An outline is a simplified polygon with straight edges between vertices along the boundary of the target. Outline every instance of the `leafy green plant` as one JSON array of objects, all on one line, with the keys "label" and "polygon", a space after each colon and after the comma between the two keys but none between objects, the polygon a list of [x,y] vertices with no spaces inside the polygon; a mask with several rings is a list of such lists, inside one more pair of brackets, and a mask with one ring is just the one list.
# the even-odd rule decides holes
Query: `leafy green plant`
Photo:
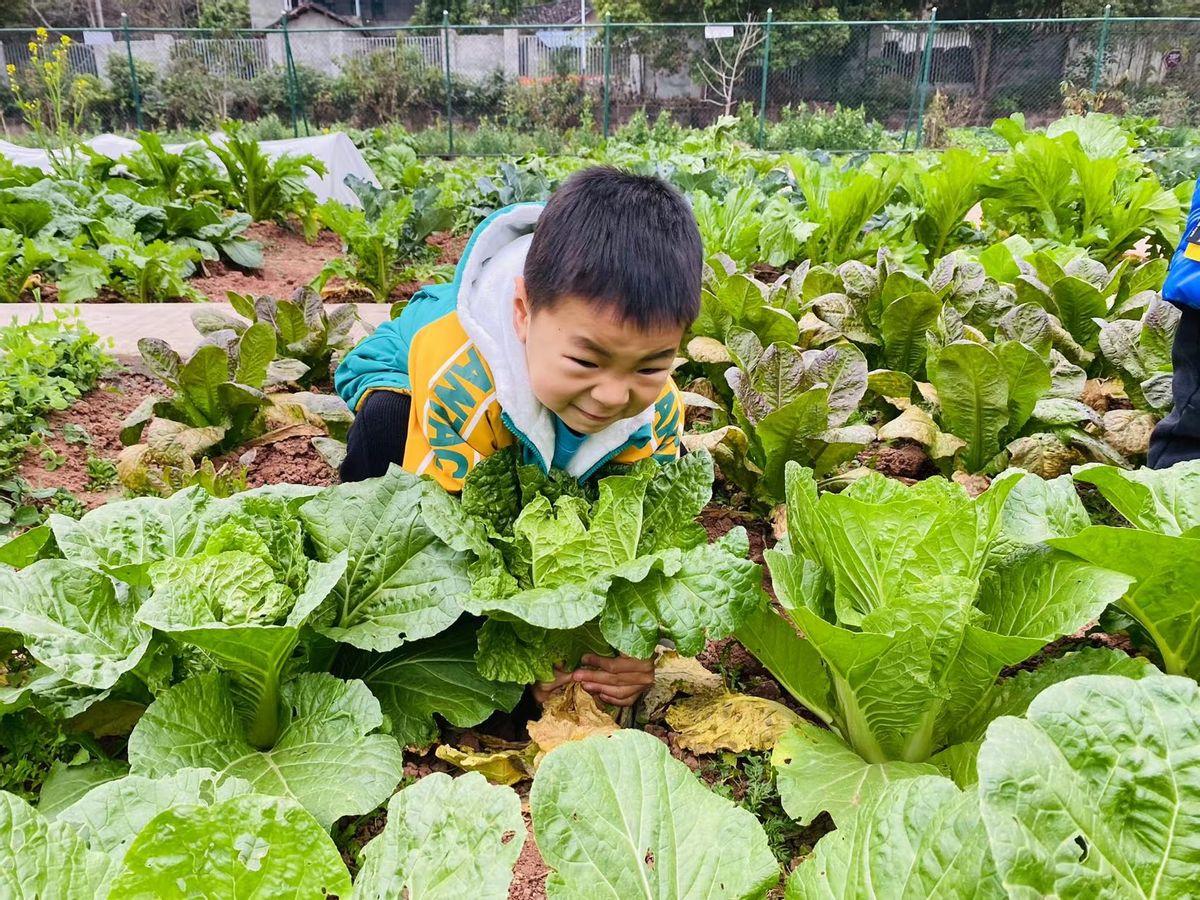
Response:
[{"label": "leafy green plant", "polygon": [[1010,233],[1047,237],[1068,245],[1086,246],[1101,262],[1112,263],[1144,237],[1166,252],[1177,243],[1182,215],[1180,200],[1172,191],[1166,190],[1132,151],[1132,141],[1110,115],[1068,116],[1054,122],[1044,134],[1025,130],[1022,115],[996,121],[993,129],[1008,141],[1012,151],[998,164],[987,188],[983,207],[985,221],[999,225]]},{"label": "leafy green plant", "polygon": [[86,462],[87,489],[91,491],[102,490],[112,486],[117,480],[118,475],[116,466],[113,461],[100,457],[89,455]]},{"label": "leafy green plant", "polygon": [[[547,882],[548,892],[580,896],[602,893],[615,897],[671,895],[683,884],[696,896],[759,897],[776,884],[780,873],[761,826],[749,812],[708,791],[680,761],[674,759],[663,742],[646,733],[623,729],[615,734],[566,743],[547,756],[530,791],[530,805],[538,847],[551,872]],[[614,833],[629,837],[612,840]],[[592,813],[580,816],[585,807]]]},{"label": "leafy green plant", "polygon": [[33,524],[38,520],[37,508],[28,502],[34,499],[13,477],[32,436],[46,429],[45,416],[54,410],[62,410],[96,384],[101,375],[112,365],[112,360],[103,350],[99,337],[84,327],[59,316],[53,319],[0,326],[0,534],[12,526]]},{"label": "leafy green plant", "polygon": [[240,335],[215,335],[211,342],[200,346],[186,363],[164,340],[149,338],[139,339],[139,349],[149,370],[174,392],[169,399],[149,395],[122,424],[121,438],[127,448],[143,439],[150,447],[172,444],[182,447],[192,456],[234,448],[263,430],[262,413],[268,403],[263,390],[275,349],[275,334],[270,325],[260,322],[250,326]]},{"label": "leafy green plant", "polygon": [[221,671],[227,673],[236,703],[246,718],[246,740],[259,749],[272,748],[279,738],[283,718],[281,688],[288,663],[300,639],[301,628],[325,600],[344,573],[347,558],[344,552],[323,563],[305,559],[302,524],[284,500],[246,496],[236,511],[210,532],[202,547],[187,556],[167,557],[150,565],[148,573],[153,592],[137,612],[138,620],[197,648]]},{"label": "leafy green plant", "polygon": [[867,389],[867,363],[860,350],[852,344],[839,343],[820,350],[802,351],[787,343],[777,342],[764,347],[753,332],[734,326],[728,330],[727,340],[735,365],[724,372],[733,396],[732,418],[737,424],[685,439],[692,448],[703,446],[712,451],[724,475],[756,500],[773,506],[783,501],[785,464],[792,460],[812,467],[820,477],[849,459],[875,438],[875,429],[852,419]]},{"label": "leafy green plant", "polygon": [[233,205],[249,214],[253,221],[278,221],[284,224],[290,215],[298,216],[307,233],[315,227],[315,196],[305,182],[309,175],[323,176],[327,170],[322,162],[309,154],[299,155],[286,154],[273,160],[268,158],[255,140],[244,135],[238,123],[228,122],[223,126],[224,140],[220,141],[206,138],[206,146],[217,157],[224,169],[229,185],[227,198]]},{"label": "leafy green plant", "polygon": [[229,301],[240,318],[210,311],[193,313],[192,320],[197,330],[208,337],[225,330],[241,335],[254,323],[263,322],[274,328],[276,341],[274,365],[297,364],[290,379],[305,387],[317,382],[327,382],[331,376],[331,367],[335,354],[343,354],[354,346],[349,333],[357,319],[357,312],[353,304],[344,304],[328,310],[318,292],[308,288],[297,289],[292,301],[265,296],[256,297],[227,291]]},{"label": "leafy green plant", "polygon": [[878,219],[903,179],[908,161],[877,156],[872,157],[860,167],[836,168],[802,156],[788,154],[783,160],[795,179],[795,192],[803,199],[806,219],[817,226],[804,243],[804,258],[825,262],[839,263],[849,259],[874,258],[879,248],[888,243],[892,229],[877,226]]},{"label": "leafy green plant", "polygon": [[633,657],[649,658],[660,635],[671,638],[682,655],[699,654],[706,638],[727,634],[764,602],[743,529],[736,529],[712,545],[694,520],[712,493],[713,463],[708,453],[694,453],[661,468],[650,462],[602,479],[587,491],[567,477],[546,479],[535,466],[520,466],[512,451],[504,451],[480,463],[467,479],[460,504],[434,492],[424,499],[426,519],[445,542],[472,557],[470,592],[460,600],[468,613],[490,616],[479,631],[479,669],[486,677],[520,683],[551,679],[554,664],[575,665],[584,653],[617,650]]},{"label": "leafy green plant", "polygon": [[1098,342],[1103,357],[1120,375],[1124,391],[1136,407],[1160,415],[1169,412],[1173,405],[1172,386],[1172,349],[1180,316],[1179,311],[1155,293],[1140,319],[1121,318],[1101,324]]},{"label": "leafy green plant", "polygon": [[433,252],[425,240],[434,233],[449,228],[453,220],[453,212],[438,205],[437,188],[422,188],[410,194],[383,191],[364,181],[350,176],[347,181],[363,203],[363,209],[354,209],[331,200],[318,209],[319,220],[342,238],[346,255],[329,261],[313,281],[314,288],[321,291],[331,277],[342,278],[369,291],[376,302],[387,302],[396,286],[409,279],[410,271],[404,264],[422,261]]},{"label": "leafy green plant", "polygon": [[198,143],[186,145],[177,153],[166,150],[158,133],[143,131],[136,138],[140,148],[119,160],[133,178],[142,184],[162,192],[165,198],[184,201],[213,200],[223,197],[228,187],[203,144]]},{"label": "leafy green plant", "polygon": [[973,229],[963,219],[981,198],[983,185],[989,177],[994,163],[989,155],[958,149],[950,149],[940,154],[936,165],[908,172],[905,183],[905,191],[918,212],[913,226],[914,236],[925,248],[926,258],[931,264],[973,235]]},{"label": "leafy green plant", "polygon": [[521,170],[511,163],[503,162],[495,175],[481,175],[474,181],[471,206],[471,214],[480,221],[494,211],[514,203],[545,201],[550,195],[553,185],[545,175],[535,170]]},{"label": "leafy green plant", "polygon": [[1036,512],[1076,509],[1063,528],[1078,521],[1078,502],[1068,482],[1046,482],[1011,472],[974,500],[955,483],[934,477],[909,488],[873,472],[839,494],[818,494],[812,472],[792,463],[787,470],[787,537],[766,555],[776,593],[787,617],[769,610],[739,629],[738,636],[792,694],[834,730],[805,725],[793,729],[775,746],[774,759],[785,809],[804,824],[826,809],[840,825],[886,782],[944,770],[962,784],[969,783],[976,751],[989,722],[1002,712],[1020,712],[1047,683],[1090,672],[1139,672],[1146,662],[1103,651],[1075,654],[1045,663],[1037,671],[996,683],[1001,670],[1034,656],[1049,641],[1083,627],[1126,591],[1128,577],[1038,545],[1046,527],[1059,528],[1061,519],[1043,522]]},{"label": "leafy green plant", "polygon": [[1169,674],[1200,675],[1200,617],[1196,613],[1200,599],[1200,555],[1200,461],[1181,462],[1168,469],[1125,471],[1111,466],[1093,465],[1082,467],[1075,472],[1076,481],[1093,485],[1133,528],[1095,524],[1073,533],[1058,535],[1048,543],[1098,565],[1103,565],[1132,578],[1127,592],[1114,602],[1127,619],[1120,623],[1136,642],[1151,652]]},{"label": "leafy green plant", "polygon": [[[1199,698],[1195,681],[1177,677],[1084,676],[1051,686],[1033,700],[1024,716],[1006,715],[993,722],[980,751],[978,784],[961,791],[947,779],[931,776],[901,780],[870,796],[789,877],[786,896],[849,898],[886,889],[886,895],[1000,897],[1102,891],[1137,898],[1171,896],[1188,890],[1193,851],[1182,838],[1200,819],[1193,768],[1184,762],[1198,747],[1192,723]],[[1161,792],[1151,786],[1164,776],[1181,789]],[[1138,746],[1139,753],[1121,752],[1127,746]]]}]

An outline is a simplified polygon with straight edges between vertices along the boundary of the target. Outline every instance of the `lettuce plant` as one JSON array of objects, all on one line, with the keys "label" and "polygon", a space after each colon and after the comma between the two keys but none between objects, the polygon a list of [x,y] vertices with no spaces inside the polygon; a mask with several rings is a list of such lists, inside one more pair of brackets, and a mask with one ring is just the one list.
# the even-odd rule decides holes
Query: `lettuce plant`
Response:
[{"label": "lettuce plant", "polygon": [[690,331],[691,335],[725,343],[729,330],[734,326],[754,332],[763,343],[783,342],[795,343],[800,333],[794,316],[783,307],[785,282],[769,287],[751,276],[738,273],[733,260],[721,254],[711,258],[706,265],[702,289],[700,312]]},{"label": "lettuce plant", "polygon": [[925,247],[925,255],[930,264],[942,258],[945,253],[974,236],[974,229],[963,220],[982,196],[982,187],[989,177],[994,163],[988,154],[953,148],[938,155],[937,162],[926,168],[918,168],[906,174],[903,186],[909,200],[918,210],[913,229],[915,238]]},{"label": "lettuce plant", "polygon": [[1131,527],[1095,525],[1048,540],[1050,544],[1090,562],[1122,573],[1132,579],[1127,591],[1114,602],[1129,619],[1126,624],[1134,641],[1147,647],[1161,662],[1165,672],[1200,677],[1200,461],[1189,461],[1164,470],[1139,469],[1131,472],[1105,465],[1085,465],[1074,472],[1077,481],[1094,485]]},{"label": "lettuce plant", "polygon": [[869,797],[795,869],[787,884],[787,900],[815,897],[829,898],[931,896],[984,898],[1103,895],[1143,898],[1187,895],[1199,857],[1191,837],[1200,825],[1200,804],[1194,755],[1200,747],[1194,724],[1200,693],[1192,679],[1155,675],[1142,678],[1083,676],[1052,686],[1036,697],[1022,716],[1006,715],[992,722],[979,753],[978,783],[961,790],[944,777],[927,776],[897,781]]},{"label": "lettuce plant", "polygon": [[435,187],[421,188],[411,193],[384,191],[354,176],[348,176],[348,183],[363,204],[362,209],[354,209],[335,201],[328,201],[317,210],[318,219],[342,239],[345,255],[329,261],[313,281],[315,290],[321,291],[331,277],[341,278],[369,291],[376,302],[387,302],[396,286],[412,278],[406,266],[430,256],[431,248],[425,240],[435,232],[448,229],[453,221],[453,212],[438,204],[439,190]]},{"label": "lettuce plant", "polygon": [[[840,823],[853,805],[888,781],[936,771],[940,765],[962,777],[990,720],[997,714],[997,691],[1016,692],[1004,701],[1009,709],[1020,709],[1033,695],[1021,693],[1024,682],[996,688],[999,672],[1038,653],[1047,642],[1081,628],[1125,592],[1129,578],[1037,544],[1001,540],[1004,504],[1024,476],[1014,472],[997,479],[988,491],[973,500],[955,483],[934,477],[910,488],[875,473],[858,481],[841,494],[819,494],[811,471],[792,464],[787,467],[788,537],[766,556],[777,596],[787,618],[766,611],[737,632],[740,638],[795,696],[834,730],[805,725],[783,737],[774,755],[786,810],[804,823],[825,809]],[[1048,674],[1078,674],[1077,664],[1047,665]]]},{"label": "lettuce plant", "polygon": [[692,438],[694,443],[710,446],[726,477],[758,500],[773,506],[783,501],[785,463],[793,460],[809,466],[822,476],[849,459],[875,438],[874,428],[851,420],[867,389],[867,365],[862,353],[853,344],[839,343],[820,350],[803,351],[780,341],[764,348],[754,333],[734,326],[728,334],[729,349],[737,364],[724,373],[734,397],[733,418],[737,425]]},{"label": "lettuce plant", "polygon": [[266,497],[248,499],[210,533],[200,551],[183,557],[169,557],[151,564],[148,572],[154,591],[138,611],[138,620],[201,650],[218,668],[228,673],[247,724],[247,739],[258,748],[270,748],[279,736],[281,716],[281,686],[304,625],[331,593],[346,569],[347,554],[343,551],[326,563],[305,559],[302,524],[284,500]]},{"label": "lettuce plant", "polygon": [[765,600],[759,585],[759,568],[747,560],[748,541],[740,527],[711,545],[695,519],[711,495],[713,464],[709,453],[691,454],[662,467],[647,461],[586,489],[565,476],[546,479],[535,466],[519,466],[513,451],[504,451],[479,464],[467,479],[460,504],[443,494],[431,493],[423,500],[425,521],[451,546],[470,554],[471,587],[460,603],[468,612],[489,617],[480,630],[478,662],[484,676],[519,683],[550,678],[554,664],[574,665],[585,652],[617,651],[648,659],[662,635],[673,640],[681,654],[696,655],[707,639],[729,634]]},{"label": "lettuce plant", "polygon": [[1120,373],[1124,391],[1135,407],[1160,415],[1168,413],[1173,406],[1172,385],[1172,349],[1180,315],[1177,309],[1154,292],[1141,319],[1122,318],[1101,323],[1098,342],[1105,361]]},{"label": "lettuce plant", "polygon": [[150,371],[174,392],[169,400],[150,395],[122,423],[121,440],[127,447],[140,441],[173,443],[186,448],[192,457],[205,452],[217,453],[237,446],[261,432],[263,425],[261,414],[268,402],[263,392],[270,365],[275,356],[275,333],[269,325],[259,322],[248,327],[239,335],[232,331],[216,332],[185,362],[164,340],[151,338],[139,339],[139,350]]},{"label": "lettuce plant", "polygon": [[1009,232],[1049,238],[1066,245],[1083,246],[1102,262],[1115,262],[1144,237],[1166,252],[1176,244],[1183,219],[1179,197],[1165,189],[1133,151],[1133,141],[1111,117],[1092,115],[1085,117],[1067,116],[1051,124],[1044,133],[1025,130],[1023,115],[996,121],[993,129],[1009,143],[1012,150],[1000,161],[988,184],[983,205],[985,221]]},{"label": "lettuce plant", "polygon": [[551,871],[546,884],[548,897],[661,897],[673,896],[746,898],[763,897],[779,880],[778,866],[769,848],[763,828],[748,811],[709,791],[682,763],[672,757],[664,743],[641,731],[623,730],[615,734],[567,743],[550,753],[540,767],[529,796],[537,845]]},{"label": "lettuce plant", "polygon": [[205,138],[205,144],[224,169],[228,186],[226,200],[232,207],[243,210],[255,221],[277,221],[285,223],[289,215],[296,215],[304,225],[306,233],[312,231],[316,223],[312,213],[316,205],[315,196],[306,184],[309,175],[323,176],[326,172],[325,164],[310,154],[297,155],[289,154],[270,160],[263,151],[257,140],[243,134],[239,123],[228,122],[223,126],[224,134],[220,140]]},{"label": "lettuce plant", "polygon": [[357,311],[351,303],[327,309],[320,295],[310,288],[299,288],[291,301],[266,296],[254,297],[230,291],[226,294],[237,316],[211,311],[192,313],[193,324],[202,334],[209,335],[226,330],[242,335],[253,323],[264,322],[274,329],[276,340],[276,368],[287,368],[293,380],[305,388],[316,382],[327,382],[331,376],[331,365],[335,354],[344,353],[354,346],[349,334],[357,319]]}]

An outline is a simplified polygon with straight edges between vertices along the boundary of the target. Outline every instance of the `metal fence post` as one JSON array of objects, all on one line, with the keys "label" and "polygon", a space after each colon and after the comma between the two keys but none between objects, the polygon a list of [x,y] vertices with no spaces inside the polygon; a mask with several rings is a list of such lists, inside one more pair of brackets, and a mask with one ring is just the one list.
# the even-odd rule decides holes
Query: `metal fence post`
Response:
[{"label": "metal fence post", "polygon": [[123,35],[126,47],[128,63],[131,81],[131,88],[135,109],[135,121],[137,130],[141,131],[143,127],[140,88],[133,56],[127,14],[121,13],[121,19]]},{"label": "metal fence post", "polygon": [[1101,83],[1110,29],[1111,17],[1111,4],[1106,4],[1093,72],[1091,88],[1093,94],[1097,92]]},{"label": "metal fence post", "polygon": [[760,104],[757,143],[759,149],[763,149],[765,130],[767,94],[767,88],[769,72],[772,25],[773,19],[773,9],[768,7],[765,28],[763,62],[761,80]]},{"label": "metal fence post", "polygon": [[604,46],[603,65],[604,71],[603,94],[603,136],[607,141],[610,131],[610,103],[611,69],[611,42],[610,15],[606,13],[604,25]]},{"label": "metal fence post", "polygon": [[451,70],[449,16],[448,10],[443,10],[444,67],[445,71],[446,106],[448,143],[448,155],[454,156],[453,118],[452,95],[452,79]]},{"label": "metal fence post", "polygon": [[916,125],[916,137],[914,148],[919,148],[922,135],[924,111],[924,99],[931,61],[934,36],[936,32],[936,24],[937,6],[931,10],[920,65],[918,69],[908,112],[906,116],[904,133],[902,141],[902,149],[907,149],[909,135],[915,117]]},{"label": "metal fence post", "polygon": [[922,143],[925,108],[925,101],[929,83],[932,56],[937,20],[937,7],[933,7],[931,14],[922,63],[922,71],[918,91],[917,124],[914,145],[914,149],[919,149]]},{"label": "metal fence post", "polygon": [[294,138],[299,136],[297,105],[298,100],[292,75],[292,56],[287,26],[289,10],[285,6],[280,19],[285,51],[285,78],[286,90],[289,102],[292,126]]}]

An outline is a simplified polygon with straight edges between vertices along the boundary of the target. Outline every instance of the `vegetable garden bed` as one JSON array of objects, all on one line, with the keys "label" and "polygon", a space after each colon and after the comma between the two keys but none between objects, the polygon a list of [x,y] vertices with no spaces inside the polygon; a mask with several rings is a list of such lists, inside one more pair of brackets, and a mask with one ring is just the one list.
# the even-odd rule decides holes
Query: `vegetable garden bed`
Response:
[{"label": "vegetable garden bed", "polygon": [[[669,465],[611,469],[587,486],[541,473],[504,451],[476,465],[460,498],[396,469],[371,481],[339,486],[334,471],[351,416],[328,386],[335,362],[353,344],[354,308],[330,306],[308,283],[345,279],[379,300],[402,298],[415,273],[445,278],[473,223],[504,203],[538,198],[581,161],[528,161],[487,177],[471,164],[419,163],[401,147],[374,156],[384,188],[357,185],[365,210],[288,208],[292,226],[326,217],[350,251],[260,222],[238,233],[265,243],[263,279],[222,272],[189,283],[232,290],[230,312],[196,309],[197,346],[186,354],[151,338],[116,372],[92,334],[62,321],[0,329],[0,463],[0,641],[6,654],[0,696],[0,893],[17,897],[327,895],[366,897],[860,897],[1187,896],[1200,864],[1200,652],[1200,462],[1157,473],[1141,467],[1149,430],[1168,408],[1173,313],[1157,293],[1180,214],[1180,194],[1151,178],[1114,122],[1089,116],[1037,133],[1003,120],[1009,154],[833,163],[751,153],[714,126],[682,149],[609,147],[610,161],[663,171],[691,195],[708,252],[700,317],[684,340],[675,374],[688,406],[684,457]],[[656,658],[656,682],[629,719],[570,686],[536,709],[523,689],[594,652]],[[179,170],[147,140],[137,203],[162,190],[163,209],[181,205]],[[0,185],[0,215],[34,220],[56,185]],[[105,244],[99,226],[69,239],[83,261]]]}]

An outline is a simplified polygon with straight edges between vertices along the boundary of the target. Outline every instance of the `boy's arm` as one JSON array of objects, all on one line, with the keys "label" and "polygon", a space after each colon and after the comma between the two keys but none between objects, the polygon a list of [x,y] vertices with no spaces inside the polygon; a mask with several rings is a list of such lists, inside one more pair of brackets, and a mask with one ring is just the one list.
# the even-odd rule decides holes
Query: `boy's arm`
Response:
[{"label": "boy's arm", "polygon": [[335,372],[334,385],[336,391],[353,411],[357,412],[367,394],[374,390],[387,390],[411,394],[408,358],[411,338],[402,317],[385,322],[346,355]]},{"label": "boy's arm", "polygon": [[685,411],[681,393],[671,378],[656,403],[653,427],[656,444],[653,457],[658,463],[667,463],[679,457],[681,451],[685,417]]}]

